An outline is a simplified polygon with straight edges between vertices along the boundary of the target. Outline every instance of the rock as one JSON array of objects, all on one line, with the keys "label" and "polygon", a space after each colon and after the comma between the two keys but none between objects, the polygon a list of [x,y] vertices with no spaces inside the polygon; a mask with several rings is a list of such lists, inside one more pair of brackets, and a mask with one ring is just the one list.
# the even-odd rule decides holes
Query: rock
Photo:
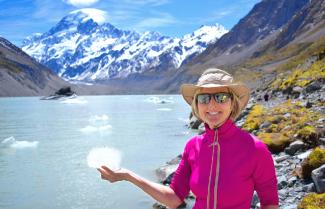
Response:
[{"label": "rock", "polygon": [[202,122],[203,121],[201,121],[196,117],[194,115],[190,118],[189,127],[192,129],[198,129],[198,128]]},{"label": "rock", "polygon": [[154,203],[152,207],[155,209],[169,209],[167,207],[159,203]]},{"label": "rock", "polygon": [[325,164],[320,167],[312,171],[312,179],[315,185],[316,191],[319,193],[324,193],[325,191]]},{"label": "rock", "polygon": [[182,158],[182,154],[179,155],[173,159],[167,162],[168,165],[173,165],[177,164],[178,165]]},{"label": "rock", "polygon": [[310,93],[321,89],[322,88],[322,84],[318,81],[315,81],[313,82],[307,86],[305,90],[306,90],[307,93]]},{"label": "rock", "polygon": [[325,138],[321,137],[323,138],[318,139],[320,140],[320,144],[323,145],[325,145]]},{"label": "rock", "polygon": [[275,158],[275,162],[279,163],[289,158],[289,156],[287,155],[282,155],[284,156],[277,157]]},{"label": "rock", "polygon": [[297,86],[293,88],[292,91],[294,92],[298,92],[299,93],[303,92],[304,89],[301,87],[299,86]]},{"label": "rock", "polygon": [[310,150],[308,150],[303,153],[302,153],[298,155],[297,154],[297,158],[303,160],[307,158],[312,151],[312,149]]},{"label": "rock", "polygon": [[156,174],[158,178],[159,182],[163,182],[173,173],[174,173],[178,166],[179,165],[175,164],[173,165],[166,165],[161,167],[157,169],[156,170]]},{"label": "rock", "polygon": [[298,140],[293,142],[287,147],[286,147],[284,151],[286,151],[284,152],[290,155],[294,155],[297,151],[303,150],[306,146],[302,141]]},{"label": "rock", "polygon": [[186,208],[187,205],[185,201],[184,200],[181,204],[182,205],[180,205],[176,208]]},{"label": "rock", "polygon": [[280,190],[284,188],[284,187],[288,185],[288,184],[287,180],[285,176],[281,176],[277,178],[278,182],[278,189]]},{"label": "rock", "polygon": [[305,106],[307,108],[311,108],[313,105],[313,103],[308,101]]},{"label": "rock", "polygon": [[282,189],[278,191],[279,196],[281,199],[285,199],[287,197],[288,193],[288,191],[284,189]]},{"label": "rock", "polygon": [[287,205],[282,208],[284,209],[295,209],[298,207],[295,205]]},{"label": "rock", "polygon": [[255,208],[258,203],[259,203],[259,199],[257,194],[255,190],[254,192],[251,204],[251,208]]},{"label": "rock", "polygon": [[66,86],[68,87],[63,87],[57,91],[52,95],[45,97],[41,97],[41,100],[57,100],[63,98],[73,98],[77,96],[75,92],[73,91],[72,90],[70,86]]},{"label": "rock", "polygon": [[[295,182],[296,184],[297,179],[298,178],[294,176],[292,177],[288,180],[288,186],[290,187],[294,186]],[[301,189],[300,188],[300,190],[301,190]]]},{"label": "rock", "polygon": [[162,182],[163,185],[170,185],[172,181],[174,173],[175,172],[171,173],[171,174],[166,177],[168,178],[165,178]]},{"label": "rock", "polygon": [[201,123],[198,129],[199,133],[198,131],[198,134],[201,134],[205,132],[205,127],[203,122],[202,125]]},{"label": "rock", "polygon": [[281,92],[284,94],[291,94],[293,90],[294,89],[290,86],[288,87]]},{"label": "rock", "polygon": [[291,114],[289,113],[287,113],[283,116],[286,118],[290,118],[291,116]]},{"label": "rock", "polygon": [[[157,202],[155,203],[154,203],[152,207],[155,209],[169,209],[167,207]],[[186,208],[187,204],[184,200],[177,208]]]},{"label": "rock", "polygon": [[259,128],[261,129],[266,128],[267,128],[272,125],[272,123],[268,121],[266,121],[262,123]]},{"label": "rock", "polygon": [[190,191],[189,195],[185,198],[194,200],[195,199],[195,195],[191,192],[193,191]]},{"label": "rock", "polygon": [[310,192],[314,192],[315,191],[315,187],[314,183],[309,183],[311,184],[304,185],[302,188],[303,191],[310,193]]}]

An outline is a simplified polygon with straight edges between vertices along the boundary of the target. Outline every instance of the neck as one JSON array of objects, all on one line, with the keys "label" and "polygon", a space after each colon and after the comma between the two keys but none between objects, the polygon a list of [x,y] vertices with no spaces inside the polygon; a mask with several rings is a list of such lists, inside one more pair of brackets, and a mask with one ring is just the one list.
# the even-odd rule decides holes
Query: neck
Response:
[{"label": "neck", "polygon": [[227,119],[221,122],[216,125],[211,125],[213,126],[209,125],[210,130],[211,129],[217,129],[225,123],[229,118],[227,118]]}]

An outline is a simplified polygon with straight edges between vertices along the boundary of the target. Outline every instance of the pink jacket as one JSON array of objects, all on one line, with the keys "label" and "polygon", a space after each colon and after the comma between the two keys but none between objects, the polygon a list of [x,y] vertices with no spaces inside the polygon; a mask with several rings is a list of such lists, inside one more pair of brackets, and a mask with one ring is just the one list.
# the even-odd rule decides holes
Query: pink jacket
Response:
[{"label": "pink jacket", "polygon": [[189,140],[185,148],[182,159],[174,175],[172,182],[170,186],[181,200],[185,198],[191,190],[196,197],[194,209],[249,209],[250,207],[254,190],[256,190],[260,200],[262,208],[266,205],[278,205],[277,181],[272,156],[264,143],[248,133],[236,127],[231,120],[227,120],[223,125],[216,130],[211,130],[206,124],[206,132],[201,135],[196,136]]}]

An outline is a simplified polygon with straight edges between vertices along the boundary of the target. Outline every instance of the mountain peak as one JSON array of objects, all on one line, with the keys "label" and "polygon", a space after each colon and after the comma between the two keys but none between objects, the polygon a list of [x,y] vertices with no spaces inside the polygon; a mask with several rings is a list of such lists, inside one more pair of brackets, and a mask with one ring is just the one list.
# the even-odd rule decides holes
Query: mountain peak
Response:
[{"label": "mountain peak", "polygon": [[[208,26],[209,25],[201,25],[197,30],[190,34],[185,35],[183,39],[187,39],[199,37],[205,37],[212,40],[215,40],[219,38],[223,35],[227,33],[228,31],[225,27],[217,23],[216,24]],[[214,38],[211,38],[212,37]]]},{"label": "mountain peak", "polygon": [[91,19],[95,22],[100,25],[106,22],[107,22],[107,16],[105,11],[100,10],[92,8],[85,8],[77,10],[76,10],[68,14],[70,15],[66,16],[67,19],[66,20],[74,21],[78,21],[78,23],[82,23],[86,22],[90,19]]}]

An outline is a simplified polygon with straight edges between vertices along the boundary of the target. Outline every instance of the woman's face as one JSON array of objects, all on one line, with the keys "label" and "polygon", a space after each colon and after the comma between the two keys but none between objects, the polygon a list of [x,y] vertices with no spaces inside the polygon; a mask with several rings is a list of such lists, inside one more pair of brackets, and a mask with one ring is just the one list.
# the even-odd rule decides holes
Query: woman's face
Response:
[{"label": "woman's face", "polygon": [[[215,98],[213,96],[208,104],[203,104],[199,102],[197,102],[198,108],[198,112],[201,119],[202,120],[209,125],[210,128],[212,129],[219,126],[225,122],[229,117],[231,113],[232,110],[231,99],[226,100],[226,101],[227,102],[221,103],[216,102]],[[199,93],[202,94],[206,93],[210,94],[221,93],[229,92],[229,91],[226,87],[222,87],[222,88],[213,89],[209,88],[204,89]]]}]

